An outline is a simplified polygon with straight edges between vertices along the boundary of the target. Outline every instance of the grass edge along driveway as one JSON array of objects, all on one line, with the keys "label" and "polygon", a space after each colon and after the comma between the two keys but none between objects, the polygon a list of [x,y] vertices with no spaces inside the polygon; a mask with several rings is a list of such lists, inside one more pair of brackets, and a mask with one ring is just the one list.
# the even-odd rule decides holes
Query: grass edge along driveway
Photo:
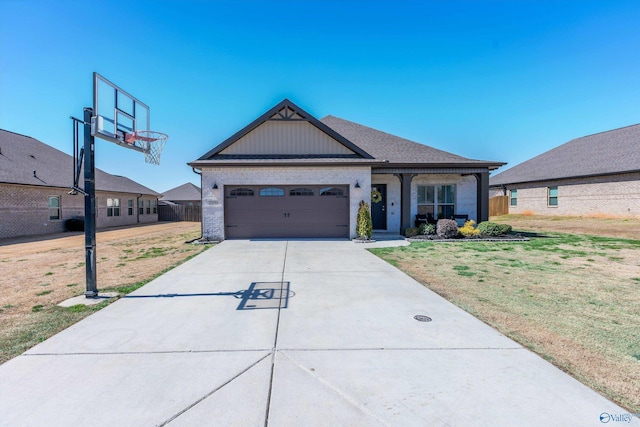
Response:
[{"label": "grass edge along driveway", "polygon": [[377,248],[370,251],[405,272],[427,287],[531,350],[632,413],[640,413],[640,286],[640,240],[636,240],[554,233],[531,238],[531,242],[476,242],[468,241],[452,243],[422,242],[396,248]]}]

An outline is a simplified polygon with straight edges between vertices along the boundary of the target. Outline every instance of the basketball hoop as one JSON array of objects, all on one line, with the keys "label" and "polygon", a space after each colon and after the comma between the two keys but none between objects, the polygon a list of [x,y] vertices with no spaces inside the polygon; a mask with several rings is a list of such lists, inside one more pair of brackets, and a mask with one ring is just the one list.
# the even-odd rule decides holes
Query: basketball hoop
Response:
[{"label": "basketball hoop", "polygon": [[142,149],[145,154],[145,162],[152,164],[159,165],[160,163],[160,157],[163,149],[168,139],[168,135],[159,132],[151,131],[138,131],[131,134],[126,134],[125,138],[125,142],[131,144],[136,144]]}]

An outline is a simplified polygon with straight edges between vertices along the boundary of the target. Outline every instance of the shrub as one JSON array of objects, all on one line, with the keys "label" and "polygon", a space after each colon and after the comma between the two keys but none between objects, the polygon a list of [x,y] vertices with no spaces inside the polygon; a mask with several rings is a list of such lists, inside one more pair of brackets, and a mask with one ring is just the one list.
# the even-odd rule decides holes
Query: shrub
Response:
[{"label": "shrub", "polygon": [[480,230],[479,230],[474,227],[475,225],[475,221],[471,220],[469,220],[465,222],[464,226],[459,229],[460,234],[467,238],[475,238],[479,237],[481,233]]},{"label": "shrub", "polygon": [[405,230],[405,236],[408,237],[413,237],[419,234],[420,230],[418,227],[410,227]]},{"label": "shrub", "polygon": [[436,229],[437,235],[442,238],[454,238],[459,236],[459,230],[456,221],[451,219],[441,219],[437,221]]},{"label": "shrub", "polygon": [[478,224],[478,229],[482,235],[492,237],[505,235],[511,233],[512,229],[511,225],[505,224],[499,224],[487,221]]},{"label": "shrub", "polygon": [[74,218],[71,218],[66,220],[64,223],[67,231],[84,231],[84,218],[78,217]]},{"label": "shrub", "polygon": [[425,223],[420,225],[420,229],[419,230],[420,234],[425,235],[435,235],[436,233],[436,226],[433,224],[427,223]]},{"label": "shrub", "polygon": [[362,238],[371,239],[373,231],[372,226],[372,222],[370,213],[369,204],[363,201],[361,201],[359,205],[359,209],[357,215],[356,234],[358,238]]}]

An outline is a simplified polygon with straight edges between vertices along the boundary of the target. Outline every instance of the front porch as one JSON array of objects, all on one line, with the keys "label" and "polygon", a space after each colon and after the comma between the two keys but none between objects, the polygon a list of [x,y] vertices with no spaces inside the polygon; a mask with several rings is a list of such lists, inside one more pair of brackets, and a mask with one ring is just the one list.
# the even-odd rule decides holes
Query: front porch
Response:
[{"label": "front porch", "polygon": [[451,218],[455,215],[464,215],[477,222],[488,220],[488,172],[486,168],[442,168],[438,169],[422,168],[373,168],[371,182],[372,194],[379,195],[379,201],[371,200],[371,208],[373,225],[376,232],[383,231],[404,234],[405,229],[415,226],[416,215],[420,214],[434,219]]}]

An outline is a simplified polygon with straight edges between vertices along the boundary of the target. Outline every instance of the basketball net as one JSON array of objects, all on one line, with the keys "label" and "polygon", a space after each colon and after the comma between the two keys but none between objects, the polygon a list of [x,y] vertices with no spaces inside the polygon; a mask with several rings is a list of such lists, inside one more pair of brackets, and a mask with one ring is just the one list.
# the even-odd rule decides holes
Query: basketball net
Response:
[{"label": "basketball net", "polygon": [[159,165],[162,151],[168,139],[168,135],[159,132],[151,131],[138,131],[132,134],[127,134],[125,138],[125,142],[138,145],[144,151],[145,157],[145,162],[152,164]]}]

